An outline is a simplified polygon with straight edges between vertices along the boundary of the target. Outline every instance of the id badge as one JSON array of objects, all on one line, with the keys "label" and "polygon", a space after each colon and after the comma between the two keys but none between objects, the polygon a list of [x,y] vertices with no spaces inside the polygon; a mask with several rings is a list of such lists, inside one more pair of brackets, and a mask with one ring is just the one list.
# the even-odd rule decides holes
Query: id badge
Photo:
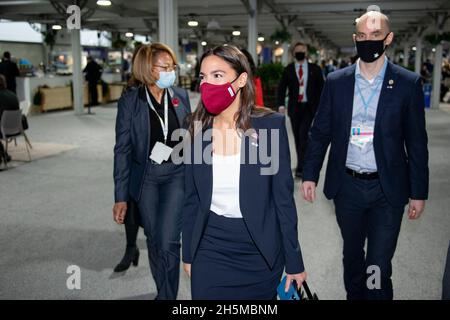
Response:
[{"label": "id badge", "polygon": [[160,142],[156,142],[151,152],[150,159],[154,161],[159,164],[160,164],[164,161],[168,160],[171,154],[173,149],[164,144]]},{"label": "id badge", "polygon": [[350,143],[362,149],[367,145],[373,142],[374,132],[374,128],[370,126],[362,125],[358,125],[351,128],[351,132]]}]

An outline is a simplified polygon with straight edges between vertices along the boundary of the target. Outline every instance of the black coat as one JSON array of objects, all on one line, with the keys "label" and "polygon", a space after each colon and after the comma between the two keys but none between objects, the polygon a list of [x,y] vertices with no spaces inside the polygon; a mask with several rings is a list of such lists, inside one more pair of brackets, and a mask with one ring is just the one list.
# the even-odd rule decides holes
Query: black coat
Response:
[{"label": "black coat", "polygon": [[[292,113],[297,103],[299,92],[299,81],[295,69],[295,63],[291,63],[285,68],[278,87],[277,102],[278,106],[284,106],[285,104],[286,89],[289,89],[289,96],[287,110],[289,115]],[[308,77],[306,91],[309,107],[312,115],[315,114],[320,100],[320,96],[323,88],[324,82],[323,74],[321,68],[317,65],[312,63],[308,63]]]},{"label": "black coat", "polygon": [[6,79],[7,85],[7,89],[11,90],[12,92],[16,93],[16,77],[20,75],[19,69],[15,63],[9,60],[5,60],[0,63],[0,74],[4,75]]},{"label": "black coat", "polygon": [[[420,76],[394,64],[389,62],[386,70],[378,104],[375,123],[373,144],[377,167],[381,185],[387,199],[392,206],[404,206],[409,199],[426,200],[428,196],[429,177],[427,139],[425,121],[424,98]],[[329,74],[325,86],[318,110],[311,131],[303,171],[303,181],[318,181],[323,161],[329,145],[331,144],[324,186],[324,192],[327,198],[332,199],[336,197],[344,179],[347,153],[351,128],[356,65],[348,67]]]}]

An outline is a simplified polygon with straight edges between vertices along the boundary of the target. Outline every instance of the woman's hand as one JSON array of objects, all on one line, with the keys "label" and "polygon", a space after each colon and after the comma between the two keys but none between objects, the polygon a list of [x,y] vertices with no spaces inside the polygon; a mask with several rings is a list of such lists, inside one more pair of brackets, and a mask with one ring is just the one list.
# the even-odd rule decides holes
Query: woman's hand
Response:
[{"label": "woman's hand", "polygon": [[285,292],[288,292],[290,284],[295,280],[297,284],[297,289],[298,291],[301,287],[304,280],[305,281],[307,277],[307,273],[305,272],[301,272],[303,273],[293,274],[288,274],[286,275],[286,279]]},{"label": "woman's hand", "polygon": [[191,264],[183,263],[183,266],[184,270],[189,277],[191,277]]},{"label": "woman's hand", "polygon": [[124,222],[125,217],[127,209],[127,203],[125,202],[118,202],[114,204],[113,209],[113,218],[115,222],[119,224],[123,224]]}]

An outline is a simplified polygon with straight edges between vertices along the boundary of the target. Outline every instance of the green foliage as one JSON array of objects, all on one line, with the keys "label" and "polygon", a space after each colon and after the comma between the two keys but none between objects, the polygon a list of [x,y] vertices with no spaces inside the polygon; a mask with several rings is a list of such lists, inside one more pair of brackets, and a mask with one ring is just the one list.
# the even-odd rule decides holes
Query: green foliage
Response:
[{"label": "green foliage", "polygon": [[278,83],[281,78],[284,68],[282,64],[280,63],[269,63],[265,64],[261,64],[257,69],[256,72],[256,76],[260,77],[262,82],[264,86],[278,85]]},{"label": "green foliage", "polygon": [[55,44],[56,42],[56,38],[58,30],[48,29],[49,30],[43,31],[41,32],[44,38],[43,40],[45,44],[52,48]]},{"label": "green foliage", "polygon": [[276,29],[274,33],[272,34],[270,38],[272,42],[278,41],[281,43],[290,42],[292,37],[292,35],[284,28],[280,28],[282,29]]},{"label": "green foliage", "polygon": [[128,42],[124,40],[119,37],[116,38],[116,39],[112,41],[112,48],[117,49],[121,49],[126,47],[127,43]]},{"label": "green foliage", "polygon": [[263,89],[264,101],[265,106],[276,110],[277,105],[276,101],[277,91],[278,85],[283,73],[284,69],[283,65],[280,63],[267,63],[259,66],[256,71],[256,76],[260,77],[261,79]]},{"label": "green foliage", "polygon": [[432,45],[436,45],[442,42],[443,41],[450,41],[450,32],[446,32],[439,35],[434,33],[435,34],[431,34],[427,35],[424,37],[426,41],[427,41]]},{"label": "green foliage", "polygon": [[39,87],[33,98],[33,104],[36,106],[41,106],[43,103],[43,95]]}]

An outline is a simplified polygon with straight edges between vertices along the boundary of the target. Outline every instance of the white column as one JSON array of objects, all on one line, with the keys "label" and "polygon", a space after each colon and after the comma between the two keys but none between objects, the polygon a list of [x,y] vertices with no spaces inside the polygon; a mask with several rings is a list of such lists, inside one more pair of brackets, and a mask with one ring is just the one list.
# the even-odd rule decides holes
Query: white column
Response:
[{"label": "white column", "polygon": [[290,53],[290,48],[289,43],[285,42],[283,44],[282,42],[283,53],[281,61],[284,66],[285,66],[289,63]]},{"label": "white column", "polygon": [[439,108],[440,100],[440,88],[442,72],[442,64],[443,50],[443,46],[441,43],[436,46],[434,67],[433,68],[433,75],[432,96],[432,100],[431,107],[434,108],[438,109]]},{"label": "white column", "polygon": [[177,57],[181,57],[184,53],[184,47],[182,51],[181,52],[179,47],[178,30],[179,29],[178,22],[178,5],[177,0],[173,0],[173,20],[174,24],[173,31],[172,37],[173,35],[173,45],[172,49],[173,49]]},{"label": "white column", "polygon": [[405,43],[404,46],[403,51],[404,57],[403,61],[403,65],[405,68],[408,67],[409,55],[409,43]]},{"label": "white column", "polygon": [[256,64],[257,59],[256,48],[258,32],[257,31],[257,0],[249,0],[249,5],[250,13],[249,11],[248,30],[248,50]]},{"label": "white column", "polygon": [[168,45],[177,55],[177,51],[178,33],[178,29],[175,30],[175,24],[176,16],[175,18],[176,11],[175,6],[177,6],[177,0],[159,0],[159,41]]},{"label": "white column", "polygon": [[71,40],[73,60],[73,75],[72,79],[73,85],[73,103],[75,114],[79,115],[84,114],[83,97],[84,96],[83,85],[82,69],[81,62],[81,53],[82,49],[80,41],[80,29],[71,29]]},{"label": "white column", "polygon": [[417,39],[416,43],[415,60],[415,72],[419,74],[420,74],[421,67],[422,63],[422,38],[420,35]]},{"label": "white column", "polygon": [[202,43],[203,39],[201,39],[197,41],[197,56],[199,60],[202,56],[204,52],[204,49],[201,43]]}]

